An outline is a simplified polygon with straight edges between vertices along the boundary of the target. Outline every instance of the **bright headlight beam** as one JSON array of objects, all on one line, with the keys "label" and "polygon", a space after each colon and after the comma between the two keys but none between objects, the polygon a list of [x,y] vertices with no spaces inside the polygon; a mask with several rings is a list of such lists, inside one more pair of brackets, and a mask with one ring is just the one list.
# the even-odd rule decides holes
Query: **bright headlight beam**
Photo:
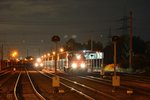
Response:
[{"label": "bright headlight beam", "polygon": [[36,66],[34,67],[38,67],[38,63],[33,64]]},{"label": "bright headlight beam", "polygon": [[72,66],[73,69],[76,69],[77,68],[77,64],[75,63],[73,63]]}]

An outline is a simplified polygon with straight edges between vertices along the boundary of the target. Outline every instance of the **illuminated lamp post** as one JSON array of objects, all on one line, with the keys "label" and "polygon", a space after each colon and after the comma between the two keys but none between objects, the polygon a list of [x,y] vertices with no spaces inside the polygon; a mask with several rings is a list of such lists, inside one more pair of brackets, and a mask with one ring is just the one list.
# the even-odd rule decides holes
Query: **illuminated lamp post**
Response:
[{"label": "illuminated lamp post", "polygon": [[63,55],[65,53],[63,48],[60,48],[59,50],[58,59],[58,63],[60,71],[62,67],[61,61],[62,62],[60,59],[62,53]]},{"label": "illuminated lamp post", "polygon": [[53,51],[52,54],[52,65],[53,65],[51,69],[53,69],[53,68],[55,65],[54,66],[55,58],[56,53]]},{"label": "illuminated lamp post", "polygon": [[62,48],[60,48],[60,52],[64,52],[64,49]]},{"label": "illuminated lamp post", "polygon": [[46,54],[44,56],[45,68],[47,68],[47,63],[46,56],[47,58]]},{"label": "illuminated lamp post", "polygon": [[18,53],[17,51],[13,51],[11,55],[14,61],[14,64],[12,61],[12,66],[14,66],[15,62],[15,58],[17,57]]},{"label": "illuminated lamp post", "polygon": [[48,58],[47,56],[47,63],[48,61],[47,65],[49,69],[50,62],[49,64],[50,57],[50,53],[47,54]]}]

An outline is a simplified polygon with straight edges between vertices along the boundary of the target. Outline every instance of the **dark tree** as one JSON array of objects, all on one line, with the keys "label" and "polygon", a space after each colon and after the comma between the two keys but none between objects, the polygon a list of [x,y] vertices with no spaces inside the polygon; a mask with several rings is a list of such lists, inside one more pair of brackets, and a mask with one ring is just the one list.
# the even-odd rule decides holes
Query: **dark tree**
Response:
[{"label": "dark tree", "polygon": [[133,51],[134,55],[143,55],[145,52],[146,44],[145,43],[140,37],[134,36],[133,39]]},{"label": "dark tree", "polygon": [[129,65],[128,66],[129,62],[129,36],[127,35],[122,35],[117,43],[117,61],[120,65],[120,67],[127,68]]},{"label": "dark tree", "polygon": [[[145,49],[145,43],[140,37],[134,36],[133,37],[133,57],[132,55],[133,62],[132,62],[133,64],[132,65],[133,69],[142,69],[145,65],[145,59],[144,55],[146,47]],[[129,66],[129,48],[130,50],[129,45],[129,36],[127,35],[121,35],[119,40],[117,42],[117,63],[121,65],[119,66],[123,68],[128,68]],[[108,45],[104,48],[105,59],[104,57],[106,63],[113,63],[113,44],[110,44]]]},{"label": "dark tree", "polygon": [[104,55],[104,62],[105,64],[109,64],[113,63],[113,46],[114,45],[110,44],[108,45],[103,49]]},{"label": "dark tree", "polygon": [[82,44],[75,41],[75,39],[69,39],[64,46],[64,47],[66,51],[70,51],[81,50],[82,48]]},{"label": "dark tree", "polygon": [[[95,41],[88,40],[86,47],[86,49],[91,50],[91,49],[95,51],[102,51],[103,47],[102,43],[99,41],[95,42]],[[91,47],[92,44],[92,49]]]},{"label": "dark tree", "polygon": [[145,48],[145,54],[146,58],[150,60],[150,41],[148,41],[144,44],[146,44],[145,46],[146,50]]},{"label": "dark tree", "polygon": [[[90,40],[86,43],[81,43],[77,42],[73,39],[69,39],[64,46],[65,50],[69,51],[80,50],[91,50],[91,40]],[[102,45],[102,44],[99,40],[98,42],[92,41],[93,46],[93,50],[96,51],[101,51],[103,46]]]}]

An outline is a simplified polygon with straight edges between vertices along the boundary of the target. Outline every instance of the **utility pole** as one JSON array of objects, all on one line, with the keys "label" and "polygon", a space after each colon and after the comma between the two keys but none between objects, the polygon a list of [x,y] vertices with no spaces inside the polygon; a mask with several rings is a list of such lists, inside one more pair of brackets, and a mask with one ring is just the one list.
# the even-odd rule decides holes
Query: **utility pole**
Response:
[{"label": "utility pole", "polygon": [[130,31],[130,44],[129,57],[129,67],[132,72],[132,12],[130,12],[130,29],[129,27]]},{"label": "utility pole", "polygon": [[129,16],[125,16],[121,19],[119,20],[123,22],[122,27],[118,28],[123,31],[121,32],[124,34],[129,34],[129,42],[125,44],[129,45],[127,46],[128,48],[127,47],[128,51],[125,51],[129,54],[128,58],[129,58],[128,62],[129,60],[129,68],[131,72],[132,70],[132,57],[133,53],[132,46],[133,42],[132,44],[133,39],[132,41],[133,35],[132,28],[133,30],[132,25],[133,21],[132,23],[133,16],[132,18],[132,13],[131,11]]}]

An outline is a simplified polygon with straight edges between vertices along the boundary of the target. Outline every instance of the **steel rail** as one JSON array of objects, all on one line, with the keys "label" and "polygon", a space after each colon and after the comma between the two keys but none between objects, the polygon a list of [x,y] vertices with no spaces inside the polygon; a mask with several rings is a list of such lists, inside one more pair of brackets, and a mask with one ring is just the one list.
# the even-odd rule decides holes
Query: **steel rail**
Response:
[{"label": "steel rail", "polygon": [[[150,95],[149,91],[148,93],[147,90],[139,87],[134,86],[130,86],[123,83],[122,82],[120,87],[128,90],[130,89],[134,89],[135,90],[139,93],[147,95]],[[112,85],[111,82],[113,81],[106,79],[108,80],[104,79],[103,79],[91,76],[86,77],[80,76],[80,78],[82,78],[96,82],[98,82],[104,84],[112,86],[110,85]],[[94,80],[95,79],[97,80]],[[139,90],[140,90],[140,91],[139,92]]]},{"label": "steel rail", "polygon": [[27,75],[29,79],[33,89],[37,96],[42,100],[46,100],[36,89],[34,85],[28,72],[26,68]]},{"label": "steel rail", "polygon": [[19,100],[18,99],[16,91],[19,80],[22,73],[21,71],[18,76],[17,80],[15,84],[14,90],[14,94],[15,100]]},{"label": "steel rail", "polygon": [[73,81],[70,80],[62,77],[60,77],[60,78],[70,82],[78,85],[88,89],[92,91],[94,91],[100,94],[102,94],[102,95],[110,98],[115,100],[118,99],[113,96],[103,92],[90,87],[77,82]]},{"label": "steel rail", "polygon": [[[89,100],[95,100],[95,99],[91,97],[86,94],[85,94],[82,92],[78,90],[73,88],[73,87],[68,86],[62,82],[60,82],[61,84],[68,88],[70,88],[70,89],[75,91],[81,95],[82,95],[88,99]],[[40,72],[41,74],[47,77],[53,79],[51,77],[45,74]]]},{"label": "steel rail", "polygon": [[0,73],[0,77],[5,75],[9,73],[11,71],[6,71],[8,72]]}]

